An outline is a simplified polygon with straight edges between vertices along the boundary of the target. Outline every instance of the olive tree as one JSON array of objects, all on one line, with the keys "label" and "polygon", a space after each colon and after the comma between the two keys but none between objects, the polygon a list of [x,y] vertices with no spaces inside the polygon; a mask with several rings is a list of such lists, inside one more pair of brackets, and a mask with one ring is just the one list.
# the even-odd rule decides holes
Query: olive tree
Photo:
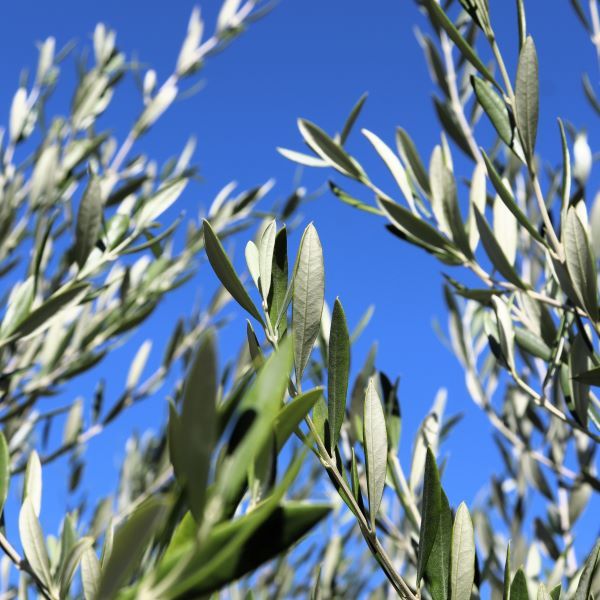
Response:
[{"label": "olive tree", "polygon": [[[53,37],[40,44],[37,70],[23,76],[13,99],[0,150],[0,269],[4,301],[0,329],[2,404],[0,410],[0,506],[4,509],[0,536],[2,597],[28,598],[31,592],[42,598],[184,597],[208,592],[245,573],[294,542],[329,511],[328,505],[282,500],[298,469],[300,458],[292,459],[287,474],[252,512],[233,519],[249,473],[278,415],[292,349],[282,349],[254,382],[243,359],[231,375],[218,371],[215,338],[227,298],[221,291],[206,305],[173,322],[173,331],[159,367],[147,375],[151,339],[141,345],[122,374],[126,382],[117,398],[106,395],[100,380],[94,395],[66,403],[51,402],[79,375],[93,368],[158,308],[163,297],[193,278],[206,244],[200,220],[189,220],[185,235],[175,236],[182,218],[162,222],[197,172],[192,163],[195,142],[192,137],[178,156],[161,165],[144,153],[144,136],[179,97],[194,90],[196,73],[251,23],[271,8],[267,3],[224,1],[212,33],[195,8],[171,75],[164,81],[120,50],[115,32],[100,23],[94,31],[92,54],[68,46],[59,50]],[[165,383],[172,381],[170,423],[155,435],[129,440],[117,490],[110,498],[92,498],[92,507],[72,496],[58,532],[43,531],[42,485],[63,488],[65,482],[44,479],[45,466],[63,457],[70,467],[69,491],[80,488],[86,447],[96,435],[110,435],[110,426],[132,406],[158,393],[166,397]],[[270,189],[271,182],[235,195],[230,184],[201,212],[221,239],[249,226],[259,217],[254,208]],[[140,82],[138,115],[122,140],[111,134],[111,118],[121,106],[119,84],[127,77]],[[69,107],[49,103],[60,82],[61,69],[68,62],[76,63],[78,76]],[[250,555],[239,554],[275,524],[283,531]],[[213,484],[207,489],[211,460],[220,441],[220,464]],[[10,487],[22,489],[16,513],[6,501]],[[282,210],[289,216],[300,199],[296,192]],[[292,431],[279,428],[280,445]],[[188,373],[185,383],[177,374],[182,366]],[[61,440],[48,432],[63,427]]]},{"label": "olive tree", "polygon": [[[448,329],[451,346],[464,371],[467,391],[492,424],[505,470],[492,476],[487,501],[470,512],[464,503],[453,509],[443,490],[436,455],[454,420],[442,421],[444,402],[439,397],[415,437],[411,467],[405,471],[397,459],[398,418],[393,380],[375,369],[373,357],[368,358],[346,408],[346,338],[340,303],[336,302],[322,355],[327,371],[327,408],[315,407],[309,429],[322,438],[316,451],[340,495],[354,515],[366,543],[393,588],[404,598],[469,598],[480,594],[506,598],[592,598],[600,591],[599,546],[577,548],[577,522],[588,503],[597,510],[600,481],[597,472],[597,449],[600,438],[600,402],[593,389],[600,385],[598,289],[598,241],[600,237],[600,202],[587,185],[594,158],[584,131],[559,119],[556,138],[563,157],[560,166],[546,163],[536,145],[539,116],[539,68],[534,39],[528,35],[524,0],[516,0],[514,39],[519,55],[516,73],[509,73],[494,28],[494,4],[483,0],[448,1],[422,0],[416,2],[431,28],[416,33],[436,88],[434,103],[441,130],[439,145],[432,149],[427,165],[406,128],[397,128],[395,150],[370,129],[361,132],[392,175],[398,189],[394,194],[375,182],[345,146],[349,131],[359,116],[366,97],[360,98],[341,133],[331,136],[314,123],[300,118],[297,125],[309,153],[280,148],[281,154],[300,165],[335,169],[337,177],[329,183],[332,194],[349,206],[386,220],[391,234],[430,253],[446,267],[444,293],[449,315]],[[591,1],[586,9],[577,1],[571,5],[597,47],[599,27],[597,2]],[[588,76],[583,78],[584,92],[597,112],[598,102]],[[327,586],[316,584],[323,594],[336,595],[329,577]],[[366,192],[375,202],[360,198]]]}]

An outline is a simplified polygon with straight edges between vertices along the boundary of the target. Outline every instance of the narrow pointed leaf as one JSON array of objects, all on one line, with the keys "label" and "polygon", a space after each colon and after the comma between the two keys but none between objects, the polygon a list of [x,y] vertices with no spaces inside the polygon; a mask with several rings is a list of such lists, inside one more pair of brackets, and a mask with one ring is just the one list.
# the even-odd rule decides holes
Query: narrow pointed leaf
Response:
[{"label": "narrow pointed leaf", "polygon": [[441,6],[434,0],[425,0],[424,4],[430,12],[432,18],[440,27],[444,29],[450,38],[455,44],[465,58],[479,71],[481,75],[491,83],[497,85],[492,75],[478,56],[472,46],[468,43],[445,13]]},{"label": "narrow pointed leaf", "polygon": [[146,549],[147,545],[155,534],[166,513],[167,506],[165,500],[157,497],[153,497],[142,504],[115,533],[113,548],[108,559],[103,566],[101,579],[98,585],[97,598],[114,598],[121,587],[127,583],[129,578],[141,559]]},{"label": "narrow pointed leaf", "polygon": [[518,569],[512,582],[510,588],[510,600],[529,600],[529,596],[528,592],[526,576],[522,568]]},{"label": "narrow pointed leaf", "polygon": [[19,531],[21,542],[26,558],[34,572],[48,588],[53,588],[52,579],[50,571],[50,564],[42,530],[32,502],[30,498],[26,497],[23,502],[19,516]]},{"label": "narrow pointed leaf", "polygon": [[98,588],[101,576],[101,567],[100,562],[93,547],[85,549],[81,561],[81,576],[82,584],[85,600],[97,600]]},{"label": "narrow pointed leaf", "polygon": [[276,234],[276,224],[273,220],[267,227],[263,233],[261,240],[259,251],[259,261],[260,283],[261,292],[265,303],[268,298],[271,286],[271,280],[273,257]]},{"label": "narrow pointed leaf", "polygon": [[572,208],[568,210],[566,223],[564,227],[563,241],[564,245],[567,269],[573,284],[574,290],[581,307],[585,309],[594,321],[598,321],[598,301],[597,276],[595,266],[595,261],[586,229],[582,223],[575,209]]},{"label": "narrow pointed leaf", "polygon": [[333,310],[329,340],[328,361],[328,418],[330,430],[331,449],[336,447],[339,437],[341,428],[345,417],[347,393],[350,364],[350,339],[344,311],[340,301],[336,299]]},{"label": "narrow pointed leaf", "polygon": [[510,147],[512,147],[513,141],[513,130],[508,110],[504,101],[490,84],[472,75],[471,82],[476,96],[479,103],[487,115],[502,141]]},{"label": "narrow pointed leaf", "polygon": [[207,256],[212,267],[222,284],[236,301],[258,321],[263,324],[260,314],[252,301],[245,288],[239,279],[222,245],[208,221],[204,220],[203,225],[204,236]]},{"label": "narrow pointed leaf", "polygon": [[594,579],[600,569],[600,541],[597,541],[586,561],[574,596],[574,600],[587,600],[592,597]]},{"label": "narrow pointed leaf", "polygon": [[377,135],[365,129],[361,131],[373,146],[386,165],[396,182],[412,211],[415,212],[416,210],[412,191],[404,168],[398,157]]},{"label": "narrow pointed leaf", "polygon": [[398,228],[406,234],[409,240],[414,240],[432,251],[441,252],[454,251],[455,248],[451,241],[442,235],[435,229],[425,221],[398,204],[383,198],[378,198],[380,204],[391,220]]},{"label": "narrow pointed leaf", "polygon": [[274,426],[277,448],[281,449],[289,438],[297,429],[300,424],[313,408],[315,404],[322,396],[323,390],[319,387],[298,395],[284,406],[277,417]]},{"label": "narrow pointed leaf", "polygon": [[217,368],[216,343],[213,331],[209,330],[197,350],[186,379],[183,394],[181,420],[181,433],[184,441],[183,464],[185,483],[191,511],[197,521],[201,520],[205,502],[212,452],[215,444],[217,391]]},{"label": "narrow pointed leaf", "polygon": [[79,208],[77,218],[74,252],[75,259],[81,269],[95,245],[99,237],[102,220],[103,206],[100,181],[94,177],[90,181],[87,188],[84,193]]},{"label": "narrow pointed leaf", "polygon": [[383,495],[387,470],[387,436],[384,413],[381,401],[375,387],[373,378],[370,378],[365,397],[363,419],[363,437],[364,441],[369,505],[369,512],[372,530],[375,530],[375,521]]},{"label": "narrow pointed leaf", "polygon": [[435,458],[429,446],[426,452],[424,478],[423,495],[422,516],[419,540],[417,567],[417,584],[422,578],[431,552],[434,545],[440,518],[441,504],[441,489],[440,478]]},{"label": "narrow pointed leaf", "polygon": [[473,523],[466,505],[462,502],[456,511],[452,533],[450,589],[450,599],[455,600],[470,600],[475,573],[475,547]]},{"label": "narrow pointed leaf", "polygon": [[545,244],[543,237],[539,233],[536,227],[520,209],[515,200],[512,193],[503,182],[492,162],[483,150],[482,154],[488,174],[493,185],[500,198],[517,220],[531,235],[535,239],[540,243]]},{"label": "narrow pointed leaf", "polygon": [[340,144],[344,145],[347,139],[350,134],[355,123],[358,118],[366,100],[369,94],[365,92],[359,99],[354,106],[351,111],[343,127],[342,131],[340,135]]},{"label": "narrow pointed leaf", "polygon": [[292,320],[296,381],[298,385],[308,361],[320,329],[321,316],[324,303],[324,269],[322,247],[314,225],[310,224],[305,230],[301,243],[295,273],[293,295]]},{"label": "narrow pointed leaf", "polygon": [[397,144],[400,154],[407,166],[411,171],[414,178],[425,194],[430,196],[429,177],[413,141],[405,130],[401,128],[397,128],[396,135]]},{"label": "narrow pointed leaf", "polygon": [[[287,235],[285,225],[277,234],[275,240],[271,273],[272,281],[271,288],[268,300],[269,312],[269,317],[273,326],[275,326],[278,316],[284,305],[288,284],[288,265],[287,242]],[[282,337],[287,327],[287,319],[283,319],[279,324],[277,328],[279,337]]]},{"label": "narrow pointed leaf", "polygon": [[343,148],[326,134],[323,130],[309,121],[302,119],[298,119],[298,125],[299,129],[305,141],[308,145],[317,155],[346,176],[357,179],[361,179],[362,173]]},{"label": "narrow pointed leaf", "polygon": [[535,47],[532,36],[528,36],[520,52],[515,90],[515,117],[524,151],[529,162],[533,159],[537,134],[539,109],[539,86],[538,61]]},{"label": "narrow pointed leaf", "polygon": [[522,289],[526,287],[511,264],[508,261],[496,239],[485,218],[476,206],[474,208],[474,213],[478,229],[480,234],[480,238],[485,250],[493,265],[503,277],[518,287]]},{"label": "narrow pointed leaf", "polygon": [[427,563],[424,575],[427,586],[433,600],[448,600],[449,596],[450,570],[450,562],[452,535],[452,513],[446,496],[442,489],[441,494],[441,499],[439,523],[434,544]]}]

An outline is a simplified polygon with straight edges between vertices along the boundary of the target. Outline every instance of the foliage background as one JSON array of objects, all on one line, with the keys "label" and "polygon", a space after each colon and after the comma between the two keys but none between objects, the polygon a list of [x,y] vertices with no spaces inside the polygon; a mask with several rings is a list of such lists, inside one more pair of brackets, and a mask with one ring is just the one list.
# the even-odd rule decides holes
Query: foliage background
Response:
[{"label": "foliage background", "polygon": [[[183,206],[190,216],[207,207],[219,189],[234,176],[243,189],[275,177],[278,184],[271,198],[285,196],[298,175],[293,165],[275,153],[275,146],[297,147],[296,115],[306,117],[334,132],[362,91],[371,92],[360,123],[391,143],[395,125],[405,126],[426,158],[440,135],[431,104],[426,101],[433,89],[412,27],[425,24],[412,2],[380,0],[368,4],[354,0],[288,0],[210,63],[202,74],[208,85],[199,94],[174,106],[139,145],[161,161],[183,145],[190,134],[198,136],[197,160],[205,180],[190,185],[171,213],[174,217]],[[401,376],[404,439],[401,448],[402,461],[409,460],[412,436],[440,385],[448,387],[450,412],[464,411],[465,417],[444,449],[452,455],[443,482],[453,504],[463,499],[470,504],[488,480],[487,474],[500,465],[486,418],[473,405],[465,389],[461,368],[438,340],[431,324],[435,317],[445,320],[438,263],[421,251],[398,242],[383,230],[383,223],[341,206],[327,193],[302,208],[304,218],[315,221],[325,250],[328,304],[340,294],[351,326],[371,303],[377,304],[374,318],[353,352],[357,368],[373,339],[379,340],[379,368]],[[152,65],[163,79],[173,67],[193,2],[123,2],[83,3],[62,1],[57,3],[25,2],[6,4],[0,24],[0,112],[6,119],[22,66],[36,67],[37,52],[33,41],[56,36],[58,48],[73,38],[87,44],[96,22],[103,21],[118,32],[118,45],[126,51],[137,50],[140,62]],[[536,41],[540,58],[541,114],[538,146],[545,158],[558,163],[560,148],[554,115],[559,115],[579,127],[596,121],[581,92],[581,68],[597,83],[599,68],[593,49],[566,0],[528,2],[528,26]],[[99,376],[107,379],[107,399],[116,396],[125,381],[129,358],[146,336],[155,339],[148,370],[161,359],[162,346],[177,315],[190,313],[200,286],[206,299],[217,281],[206,267],[194,280],[165,300],[144,329],[65,391],[68,401],[78,394],[89,397]],[[108,433],[89,443],[83,486],[94,499],[114,488],[126,441],[133,430],[141,433],[165,419],[167,407],[161,391],[153,399],[131,409],[126,417],[115,422]],[[66,488],[54,483],[66,479],[66,460],[44,469],[45,488],[43,522],[46,530],[56,530],[67,500]],[[513,73],[516,61],[514,7],[512,2],[493,2],[494,22]],[[118,89],[121,99],[103,119],[125,129],[139,109],[139,94],[130,81]],[[368,144],[355,130],[348,149],[359,154],[375,180],[392,182],[375,153],[364,150]],[[238,311],[232,307],[228,314],[237,314],[237,322],[219,336],[222,359],[238,347],[243,332]],[[75,78],[72,65],[67,65],[50,107],[68,103]],[[594,511],[594,499],[579,527],[580,549],[589,547],[597,531],[585,526]],[[301,180],[311,193],[323,181],[321,172],[304,173]],[[221,2],[207,0],[201,3],[205,21],[213,22]],[[236,244],[237,263],[243,271],[243,244]],[[594,129],[589,132],[592,149],[597,145]],[[599,178],[593,172],[590,187],[595,188]],[[300,239],[298,231],[290,244],[295,247]],[[18,487],[11,492],[16,507]]]}]

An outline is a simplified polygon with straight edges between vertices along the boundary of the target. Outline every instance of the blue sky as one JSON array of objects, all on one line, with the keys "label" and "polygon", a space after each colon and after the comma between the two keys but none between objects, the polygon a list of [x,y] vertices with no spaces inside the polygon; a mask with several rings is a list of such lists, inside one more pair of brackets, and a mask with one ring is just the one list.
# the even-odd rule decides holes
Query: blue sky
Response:
[{"label": "blue sky", "polygon": [[[302,115],[331,132],[339,130],[351,106],[365,90],[370,93],[360,123],[392,144],[395,126],[403,125],[411,134],[426,159],[440,136],[430,100],[433,90],[413,28],[427,25],[412,3],[406,0],[375,0],[369,3],[352,0],[282,0],[277,8],[210,63],[201,75],[207,85],[200,94],[176,104],[141,144],[141,148],[161,161],[180,150],[192,133],[199,139],[196,159],[204,180],[189,187],[179,206],[192,215],[207,206],[219,189],[234,178],[244,189],[274,177],[278,184],[265,205],[291,191],[297,168],[276,153],[275,146],[301,148],[296,119]],[[451,413],[462,411],[466,414],[446,449],[450,458],[444,481],[453,505],[473,501],[499,463],[487,421],[469,399],[458,363],[437,339],[431,324],[435,318],[445,322],[440,265],[424,253],[400,242],[383,230],[384,223],[337,203],[329,193],[301,209],[305,221],[314,220],[325,250],[328,303],[340,296],[352,325],[370,304],[376,304],[375,316],[353,353],[358,367],[373,339],[379,341],[379,366],[390,375],[400,375],[403,422],[402,460],[408,465],[413,434],[441,385],[449,389],[448,408]],[[94,25],[100,20],[117,30],[119,47],[156,68],[160,80],[171,74],[194,2],[123,1],[81,2],[60,0],[56,2],[24,1],[5,4],[0,22],[0,112],[5,122],[21,68],[36,64],[35,42],[53,34],[59,46],[74,38],[81,45],[89,45]],[[582,96],[579,73],[585,69],[597,83],[598,71],[592,46],[565,0],[528,1],[528,26],[537,43],[541,74],[541,110],[539,144],[547,160],[558,161],[560,149],[556,119],[559,115],[579,126],[594,119]],[[191,309],[199,290],[214,290],[214,276],[205,266],[194,281],[162,305],[145,330],[107,360],[105,365],[70,388],[65,400],[79,394],[90,397],[98,376],[108,377],[108,391],[116,395],[125,380],[127,360],[144,337],[156,337],[152,360],[159,361],[168,324]],[[128,434],[156,425],[166,414],[165,394],[161,394],[114,426],[104,439],[93,441],[87,450],[88,466],[84,481],[94,495],[110,491]],[[513,2],[491,0],[492,16],[514,73],[516,25]],[[374,179],[393,192],[393,184],[357,128],[349,144]],[[127,126],[140,107],[140,97],[132,86],[124,86],[114,103],[124,109],[110,114],[116,133]],[[44,494],[48,527],[54,528],[67,494],[53,482],[57,495]],[[240,311],[229,310],[239,315],[222,337],[222,354],[243,339],[244,325]],[[323,171],[303,173],[302,181],[311,191],[322,185]],[[209,0],[201,3],[204,19],[213,24],[220,2]],[[73,84],[73,63],[66,65],[62,78]],[[66,467],[57,465],[47,475],[59,477]],[[236,247],[241,258],[243,245],[240,239]],[[575,57],[579,68],[569,67]],[[297,247],[298,235],[290,243]],[[589,141],[595,146],[593,130]]]}]

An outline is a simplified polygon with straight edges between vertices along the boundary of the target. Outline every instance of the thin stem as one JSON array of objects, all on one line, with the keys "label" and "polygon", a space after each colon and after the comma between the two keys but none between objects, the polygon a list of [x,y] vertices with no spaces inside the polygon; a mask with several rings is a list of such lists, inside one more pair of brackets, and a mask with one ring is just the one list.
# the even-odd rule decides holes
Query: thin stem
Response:
[{"label": "thin stem", "polygon": [[320,452],[320,459],[322,463],[351,504],[351,508],[357,519],[362,534],[368,544],[375,552],[376,558],[381,565],[388,579],[400,596],[409,600],[417,600],[418,596],[411,589],[402,576],[397,573],[387,553],[379,541],[375,529],[371,528],[343,477],[327,451],[310,417],[308,415],[305,420],[309,429],[315,440]]},{"label": "thin stem", "polygon": [[600,443],[600,436],[588,430],[572,419],[571,419],[560,410],[548,401],[545,395],[538,393],[519,377],[517,373],[513,371],[512,375],[513,379],[517,385],[533,399],[535,403],[544,408],[553,416],[574,428],[584,434],[597,443]]},{"label": "thin stem", "polygon": [[22,558],[2,532],[0,532],[0,547],[11,561],[19,570],[28,574],[31,578],[38,589],[42,596],[48,600],[54,600],[53,596],[49,592],[45,585],[33,571],[25,558]]},{"label": "thin stem", "polygon": [[514,103],[514,92],[511,81],[510,77],[507,70],[502,56],[499,49],[496,39],[492,36],[493,37],[488,38],[493,53],[499,68],[507,94],[510,104],[513,105]]},{"label": "thin stem", "polygon": [[527,166],[529,170],[535,195],[544,224],[546,232],[555,251],[561,261],[564,259],[564,254],[562,246],[556,235],[554,228],[550,219],[537,174],[532,164]]}]

